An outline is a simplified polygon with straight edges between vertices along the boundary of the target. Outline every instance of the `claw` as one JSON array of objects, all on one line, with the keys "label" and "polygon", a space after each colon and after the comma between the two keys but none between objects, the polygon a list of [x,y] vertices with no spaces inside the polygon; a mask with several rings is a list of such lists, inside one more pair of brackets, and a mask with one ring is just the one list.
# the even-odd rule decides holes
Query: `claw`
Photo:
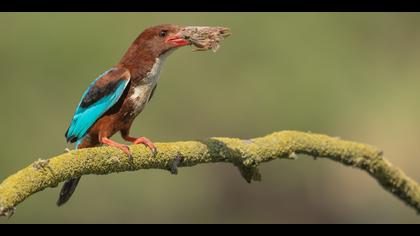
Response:
[{"label": "claw", "polygon": [[152,147],[154,148],[151,148],[152,157],[154,157],[152,158],[156,157],[158,151],[157,151],[156,147]]},{"label": "claw", "polygon": [[130,162],[134,161],[133,160],[132,153],[129,147],[125,145],[123,145],[121,149],[124,153],[126,153]]},{"label": "claw", "polygon": [[143,144],[150,149],[153,157],[155,157],[157,154],[157,149],[153,143],[148,139],[144,137],[141,137],[137,139],[132,143],[135,144]]},{"label": "claw", "polygon": [[107,138],[102,138],[102,140],[101,142],[112,147],[118,148],[126,154],[130,160],[131,162],[132,158],[132,154],[128,146],[126,145],[120,144]]}]

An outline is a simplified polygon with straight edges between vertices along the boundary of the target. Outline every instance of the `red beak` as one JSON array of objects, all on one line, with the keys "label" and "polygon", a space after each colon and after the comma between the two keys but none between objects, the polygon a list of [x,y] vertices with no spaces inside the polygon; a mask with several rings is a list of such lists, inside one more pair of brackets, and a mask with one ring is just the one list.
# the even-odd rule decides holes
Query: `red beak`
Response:
[{"label": "red beak", "polygon": [[168,36],[165,41],[165,42],[175,46],[176,47],[185,46],[190,44],[191,43],[187,40],[183,38],[179,35],[175,34],[175,35]]}]

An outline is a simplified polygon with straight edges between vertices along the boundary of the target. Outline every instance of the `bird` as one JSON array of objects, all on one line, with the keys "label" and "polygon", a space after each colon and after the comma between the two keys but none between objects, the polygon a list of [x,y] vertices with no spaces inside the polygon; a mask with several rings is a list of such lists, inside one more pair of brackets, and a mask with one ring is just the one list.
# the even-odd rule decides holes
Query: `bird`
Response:
[{"label": "bird", "polygon": [[[124,140],[136,144],[143,144],[151,150],[151,154],[155,156],[157,152],[156,146],[146,137],[137,138],[130,136],[130,129],[135,119],[143,110],[153,96],[156,89],[162,67],[167,57],[178,48],[192,44],[180,34],[184,27],[171,24],[162,24],[145,29],[132,43],[119,62],[96,78],[88,87],[82,96],[65,135],[67,143],[74,143],[76,149],[80,149],[106,145],[119,149],[131,158],[132,154],[128,146],[111,140],[111,136],[119,132]],[[81,177],[66,180],[58,197],[57,205],[62,206],[71,198],[79,182]]]}]

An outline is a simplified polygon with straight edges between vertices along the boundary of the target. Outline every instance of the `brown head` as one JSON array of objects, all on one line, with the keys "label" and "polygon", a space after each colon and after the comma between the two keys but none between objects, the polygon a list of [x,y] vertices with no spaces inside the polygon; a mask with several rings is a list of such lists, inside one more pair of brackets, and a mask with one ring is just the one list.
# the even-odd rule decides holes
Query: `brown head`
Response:
[{"label": "brown head", "polygon": [[146,64],[154,63],[155,59],[159,57],[163,54],[177,48],[192,44],[187,40],[183,39],[182,35],[180,33],[184,27],[179,26],[170,24],[163,24],[148,28],[141,33],[135,40],[125,54],[119,63],[130,69],[131,72],[139,70],[141,70],[140,66],[147,66]]},{"label": "brown head", "polygon": [[119,63],[129,69],[131,73],[136,72],[145,72],[155,61],[158,58],[165,54],[165,58],[169,51],[170,52],[177,48],[192,44],[201,50],[206,50],[213,49],[213,52],[217,50],[219,42],[230,34],[230,30],[228,28],[220,27],[207,27],[187,26],[187,27],[170,24],[163,24],[148,28],[139,35],[130,47]]},{"label": "brown head", "polygon": [[153,26],[143,31],[136,39],[133,44],[137,44],[138,47],[137,50],[146,50],[150,53],[155,57],[159,57],[162,54],[172,49],[191,44],[190,42],[182,38],[182,34],[178,34],[182,31],[183,27],[175,25],[169,24],[163,24],[161,25]]}]

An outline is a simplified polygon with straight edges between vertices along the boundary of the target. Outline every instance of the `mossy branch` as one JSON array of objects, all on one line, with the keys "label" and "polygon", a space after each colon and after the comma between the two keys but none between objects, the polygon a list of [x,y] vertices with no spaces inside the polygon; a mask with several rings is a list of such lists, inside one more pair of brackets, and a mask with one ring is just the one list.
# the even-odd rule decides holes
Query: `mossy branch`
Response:
[{"label": "mossy branch", "polygon": [[48,187],[56,187],[59,183],[71,178],[92,174],[102,175],[111,173],[144,169],[160,169],[169,170],[176,174],[173,164],[175,160],[183,160],[178,163],[180,167],[194,166],[198,164],[220,162],[229,162],[238,167],[242,176],[249,182],[253,180],[260,180],[260,175],[257,168],[260,163],[267,162],[278,158],[295,159],[297,154],[305,154],[320,158],[328,158],[335,161],[364,170],[373,177],[387,190],[420,213],[420,189],[418,184],[407,176],[398,168],[382,157],[382,151],[372,146],[342,140],[324,135],[292,131],[282,131],[258,138],[246,140],[234,138],[211,138],[207,140],[165,143],[156,143],[159,153],[155,158],[151,157],[149,150],[141,145],[135,145],[130,147],[133,153],[133,159],[129,159],[126,155],[114,148],[106,147],[83,149],[62,154],[47,160],[39,160],[9,177],[0,184],[0,215],[9,216],[13,213],[16,206],[34,193],[41,191]]}]

